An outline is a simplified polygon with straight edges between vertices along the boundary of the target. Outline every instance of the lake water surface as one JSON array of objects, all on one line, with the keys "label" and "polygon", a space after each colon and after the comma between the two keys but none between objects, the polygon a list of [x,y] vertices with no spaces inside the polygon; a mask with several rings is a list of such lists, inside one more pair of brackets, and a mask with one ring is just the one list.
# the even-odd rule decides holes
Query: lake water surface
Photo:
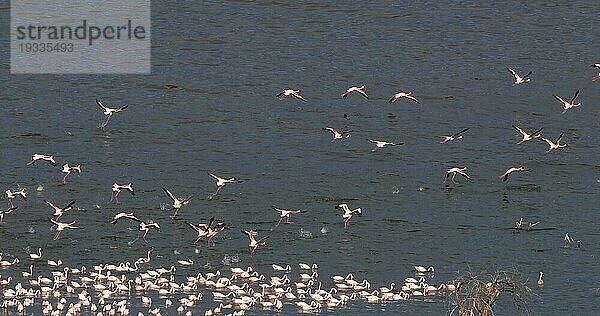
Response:
[{"label": "lake water surface", "polygon": [[[516,268],[528,277],[538,296],[531,306],[540,315],[594,315],[600,309],[598,206],[600,179],[598,160],[600,83],[590,80],[598,72],[589,65],[600,61],[597,25],[600,7],[596,1],[507,1],[490,5],[473,1],[423,2],[271,1],[152,1],[152,75],[9,75],[9,62],[1,64],[0,121],[2,156],[1,189],[25,187],[30,195],[0,228],[0,250],[23,261],[13,273],[28,268],[26,248],[45,247],[45,258],[61,258],[70,266],[135,260],[153,247],[157,267],[190,257],[196,263],[190,270],[179,269],[180,275],[229,268],[223,258],[239,258],[231,266],[252,266],[267,273],[272,263],[318,262],[321,277],[352,272],[379,287],[413,275],[413,265],[436,266],[434,284],[454,279],[459,272]],[[418,300],[380,305],[353,303],[338,314],[445,314],[449,303]],[[63,204],[74,198],[78,207],[63,219],[76,221],[84,230],[66,231],[58,241],[52,241],[51,214],[43,199]],[[108,222],[118,211],[133,211],[145,220],[158,220],[163,230],[148,234],[149,243],[128,244],[136,236],[136,227]],[[514,124],[530,131],[544,126],[543,135],[554,140],[562,131],[568,147],[546,155],[547,144],[534,142],[516,146],[520,136],[510,125]],[[59,163],[83,164],[83,173],[61,186],[59,169],[42,163],[26,166],[32,153],[53,153]],[[194,245],[195,234],[184,222],[205,222],[213,216],[227,224],[211,250],[204,241]],[[179,195],[196,195],[175,221],[169,217],[169,203],[162,186]],[[113,117],[107,129],[97,128],[103,116],[93,101],[97,98],[114,107],[129,103],[129,109]],[[295,224],[274,227],[278,218],[271,206],[307,209],[308,213],[294,217]],[[268,238],[268,245],[250,256],[242,229],[251,229]],[[226,186],[216,198],[209,200],[215,184],[206,172],[238,177],[244,182]],[[346,232],[341,224],[341,212],[334,206],[346,202],[363,210],[363,216],[353,218]],[[121,194],[120,204],[108,203],[113,182],[133,182],[137,195]],[[442,185],[445,170],[466,165],[473,182],[458,177],[459,185]],[[553,93],[569,99],[578,88],[583,105],[564,114]],[[510,229],[520,217],[550,230],[515,233]],[[532,83],[515,87],[506,66],[523,73],[533,70]],[[275,95],[286,88],[299,88],[308,102],[275,99]],[[383,139],[406,144],[372,153],[368,139]],[[365,84],[369,101],[356,94],[343,99],[339,96],[348,86]],[[326,126],[353,131],[350,138],[333,144]],[[402,100],[390,105],[387,101],[397,91],[413,91],[421,103]],[[463,139],[440,146],[438,136],[470,128]],[[532,171],[513,175],[504,184],[498,178],[507,168],[524,164]],[[582,242],[580,249],[564,249],[563,238],[566,232]],[[498,308],[498,315],[514,314],[508,295]],[[536,287],[537,272],[544,271],[545,287]],[[296,313],[295,305],[284,306],[284,314]],[[8,4],[3,2],[0,15],[8,17]],[[0,59],[9,61],[8,50],[0,50]],[[8,19],[3,18],[0,24],[8,30]],[[165,89],[166,84],[178,85],[179,89]],[[206,301],[198,311],[211,307]]]}]

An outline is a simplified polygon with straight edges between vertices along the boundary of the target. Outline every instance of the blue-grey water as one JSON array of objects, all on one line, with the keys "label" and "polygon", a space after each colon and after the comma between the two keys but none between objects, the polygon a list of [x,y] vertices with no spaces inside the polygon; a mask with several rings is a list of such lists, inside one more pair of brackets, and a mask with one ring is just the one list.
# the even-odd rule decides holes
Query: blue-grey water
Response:
[{"label": "blue-grey water", "polygon": [[[250,265],[267,273],[272,263],[318,262],[321,277],[352,272],[380,287],[413,275],[413,265],[436,266],[434,284],[454,279],[459,272],[516,268],[524,274],[536,294],[531,306],[538,315],[594,315],[600,307],[598,208],[600,181],[598,161],[600,83],[590,80],[598,72],[589,65],[600,61],[597,25],[600,7],[596,1],[509,1],[493,4],[474,1],[423,2],[267,1],[152,1],[152,75],[9,75],[9,49],[1,50],[0,102],[1,190],[23,186],[30,194],[0,227],[0,252],[21,258],[19,266],[3,272],[3,277],[28,269],[27,248],[45,247],[44,258],[61,258],[70,266],[135,260],[153,247],[156,267],[191,257],[195,263],[190,269],[178,269],[179,276],[222,268],[224,256],[237,256],[240,261],[231,266]],[[419,300],[375,305],[355,302],[338,314],[445,314],[448,301],[424,302]],[[52,242],[51,210],[42,200],[47,199],[62,205],[75,198],[77,208],[62,218],[76,221],[84,230],[65,231],[59,240]],[[149,243],[129,243],[136,235],[136,227],[123,222],[112,226],[109,221],[118,211],[134,211],[141,219],[158,221],[163,229],[148,234]],[[554,140],[562,131],[568,147],[546,155],[547,144],[537,141],[516,146],[520,136],[510,125],[514,124],[530,131],[544,126],[543,135]],[[184,222],[205,222],[213,216],[227,225],[210,249],[204,241],[194,245],[195,233]],[[60,185],[61,171],[44,163],[25,166],[33,153],[53,153],[58,163],[82,164],[82,175],[71,175],[66,186]],[[171,219],[164,187],[181,196],[196,195],[175,221]],[[94,101],[97,97],[113,107],[128,104],[129,108],[113,117],[107,129],[98,128],[103,116]],[[250,255],[242,229],[252,229],[269,238],[267,246]],[[296,223],[273,228],[278,218],[272,206],[308,210],[293,219]],[[345,232],[336,205],[343,202],[363,209],[363,216],[353,218]],[[240,178],[243,182],[226,186],[216,198],[209,200],[215,184],[206,172]],[[457,185],[442,185],[444,171],[455,166],[467,166],[472,182],[459,177]],[[118,204],[109,202],[113,182],[133,182],[137,195],[120,194]],[[569,98],[579,88],[582,106],[561,115],[562,107],[552,94]],[[510,229],[520,217],[549,230],[515,233]],[[275,95],[286,88],[299,88],[308,102],[275,99]],[[506,66],[525,74],[532,69],[532,82],[515,87]],[[343,99],[338,95],[351,85],[366,85],[369,101],[356,94]],[[326,126],[353,131],[350,138],[333,144]],[[440,145],[438,136],[470,127],[462,140]],[[387,101],[397,91],[413,91],[421,103],[402,100],[390,105]],[[373,153],[368,138],[406,143]],[[514,174],[504,183],[497,177],[510,167],[524,164],[532,171]],[[515,314],[507,294],[497,306],[498,315]],[[579,249],[563,248],[563,237],[567,232],[582,243]],[[8,29],[8,3],[0,8],[2,30]],[[539,289],[535,283],[539,271],[544,271],[545,285]],[[296,313],[294,305],[286,305],[282,313]],[[206,301],[196,311],[215,305]],[[36,273],[48,271],[41,263]],[[180,89],[166,89],[167,84],[177,85]]]}]

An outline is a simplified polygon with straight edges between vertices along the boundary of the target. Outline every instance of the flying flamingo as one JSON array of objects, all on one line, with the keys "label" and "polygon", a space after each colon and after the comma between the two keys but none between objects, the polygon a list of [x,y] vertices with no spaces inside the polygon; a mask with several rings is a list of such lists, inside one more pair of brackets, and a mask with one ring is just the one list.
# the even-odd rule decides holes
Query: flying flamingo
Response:
[{"label": "flying flamingo", "polygon": [[300,93],[301,91],[299,90],[287,89],[277,95],[275,96],[280,100],[282,100],[288,97],[292,97],[296,98],[305,102],[307,102],[307,101]]},{"label": "flying flamingo", "polygon": [[526,169],[525,167],[521,166],[519,167],[512,167],[510,168],[505,172],[501,175],[498,177],[501,178],[503,182],[507,181],[509,174],[513,173],[512,172],[524,171],[528,171],[531,169]]},{"label": "flying flamingo", "polygon": [[531,78],[528,78],[531,76],[532,72],[533,71],[529,71],[525,76],[521,77],[517,72],[510,68],[507,68],[507,69],[515,78],[515,83],[511,86],[515,86],[521,84],[526,83],[531,81]]},{"label": "flying flamingo", "polygon": [[356,92],[360,94],[367,99],[369,98],[367,94],[366,94],[364,90],[365,86],[364,85],[360,87],[358,87],[354,86],[349,88],[344,92],[340,95],[344,98],[347,98],[348,95],[353,92]]},{"label": "flying flamingo", "polygon": [[269,236],[264,237],[258,240],[255,237],[253,232],[252,231],[242,230],[242,233],[246,234],[248,237],[250,241],[249,247],[251,250],[251,255],[253,255],[256,249],[260,246],[262,246],[267,245],[265,241]]},{"label": "flying flamingo", "polygon": [[454,180],[456,175],[459,174],[466,178],[470,180],[471,179],[467,173],[466,174],[467,167],[460,168],[458,167],[452,167],[454,168],[450,168],[445,174],[444,180],[443,182],[445,183],[450,175],[451,174],[452,174],[451,181],[454,183],[458,183]]},{"label": "flying flamingo", "polygon": [[107,126],[109,121],[113,114],[118,113],[124,110],[129,106],[127,105],[123,106],[119,108],[110,108],[106,106],[97,99],[96,98],[96,103],[103,111],[105,118],[102,124],[101,123],[101,128],[103,128]]}]

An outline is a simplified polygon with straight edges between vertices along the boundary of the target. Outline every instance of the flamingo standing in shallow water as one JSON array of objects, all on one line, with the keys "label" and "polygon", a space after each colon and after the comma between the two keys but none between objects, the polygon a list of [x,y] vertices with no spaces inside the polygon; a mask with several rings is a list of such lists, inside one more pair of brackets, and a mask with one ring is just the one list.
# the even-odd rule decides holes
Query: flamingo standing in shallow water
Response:
[{"label": "flamingo standing in shallow water", "polygon": [[147,255],[146,257],[141,257],[136,260],[136,263],[142,264],[146,264],[150,263],[151,259],[151,256],[150,256],[153,249],[149,249],[151,250],[148,250]]},{"label": "flamingo standing in shallow water", "polygon": [[280,265],[276,264],[272,264],[272,269],[275,271],[282,271],[287,273],[291,272],[291,266],[288,264],[284,267]]},{"label": "flamingo standing in shallow water", "polygon": [[35,260],[41,259],[42,255],[42,250],[43,250],[40,246],[37,253],[29,253],[29,255],[30,259]]},{"label": "flamingo standing in shallow water", "polygon": [[428,272],[435,273],[435,270],[433,266],[426,268],[422,266],[415,266],[414,268],[417,273],[423,274]]}]

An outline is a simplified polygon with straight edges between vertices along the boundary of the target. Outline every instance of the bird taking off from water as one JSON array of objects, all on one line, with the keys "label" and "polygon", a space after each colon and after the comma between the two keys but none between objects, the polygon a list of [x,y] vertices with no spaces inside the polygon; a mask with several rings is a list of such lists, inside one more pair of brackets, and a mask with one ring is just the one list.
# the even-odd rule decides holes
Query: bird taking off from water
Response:
[{"label": "bird taking off from water", "polygon": [[77,174],[80,174],[81,172],[81,164],[74,166],[69,166],[69,164],[64,164],[62,167],[62,173],[65,173],[65,175],[63,178],[63,184],[66,184],[66,180],[69,175],[73,172],[77,172]]},{"label": "bird taking off from water", "polygon": [[285,217],[286,222],[285,220],[284,224],[290,224],[294,223],[289,220],[291,215],[303,213],[307,211],[298,209],[299,210],[289,210],[278,208],[273,206],[272,208],[276,211],[280,213],[280,218],[276,226],[279,226]]},{"label": "bird taking off from water", "polygon": [[251,250],[251,255],[253,255],[256,250],[259,246],[263,246],[267,244],[266,243],[265,240],[270,236],[267,236],[257,240],[254,235],[253,231],[242,230],[242,233],[246,234],[250,240],[249,247]]},{"label": "bird taking off from water", "polygon": [[190,196],[182,200],[178,198],[166,188],[162,188],[169,197],[170,197],[173,202],[172,209],[173,207],[174,212],[172,216],[177,216],[180,209],[187,205],[193,197],[193,195]]},{"label": "bird taking off from water", "polygon": [[73,225],[77,222],[73,221],[69,223],[65,223],[59,222],[53,219],[50,219],[51,222],[57,226],[55,235],[53,238],[53,240],[57,240],[61,234],[64,229],[79,229],[81,228]]},{"label": "bird taking off from water", "polygon": [[122,190],[126,190],[130,191],[132,195],[135,195],[135,193],[131,183],[124,184],[120,184],[114,183],[112,186],[111,201],[110,199],[111,203],[114,199],[118,204],[118,196]]},{"label": "bird taking off from water", "polygon": [[464,177],[470,180],[471,179],[467,173],[466,174],[467,167],[459,168],[461,167],[452,167],[454,168],[450,168],[445,174],[443,183],[445,183],[450,175],[452,175],[451,180],[454,183],[458,183],[454,180],[456,175],[459,174]]},{"label": "bird taking off from water", "polygon": [[234,183],[239,182],[236,178],[232,177],[232,178],[225,179],[227,178],[222,178],[212,173],[208,172],[208,174],[216,180],[216,190],[211,197],[211,199],[218,194],[223,187],[228,183]]},{"label": "bird taking off from water", "polygon": [[126,109],[129,105],[125,105],[119,108],[110,108],[106,106],[101,102],[97,99],[96,98],[96,103],[103,111],[103,113],[105,117],[100,127],[103,128],[107,126],[109,122],[109,121],[113,114],[121,112]]},{"label": "bird taking off from water", "polygon": [[342,208],[344,212],[343,216],[342,214],[343,219],[344,229],[347,229],[349,221],[354,215],[359,214],[357,215],[362,215],[362,210],[361,208],[357,208],[353,210],[350,210],[347,203],[343,203],[338,205],[338,208]]}]

